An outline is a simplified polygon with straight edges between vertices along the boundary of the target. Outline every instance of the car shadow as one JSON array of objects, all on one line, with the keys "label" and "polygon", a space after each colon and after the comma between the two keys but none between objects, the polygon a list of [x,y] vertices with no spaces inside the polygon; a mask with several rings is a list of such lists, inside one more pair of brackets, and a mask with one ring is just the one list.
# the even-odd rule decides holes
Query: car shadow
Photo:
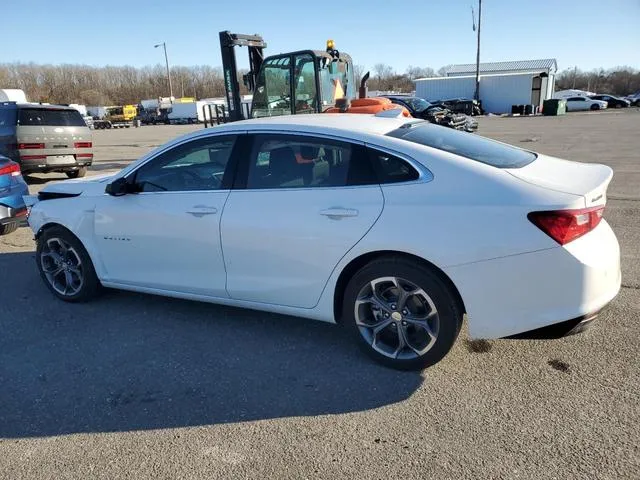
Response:
[{"label": "car shadow", "polygon": [[25,181],[28,185],[43,185],[50,182],[64,180],[69,178],[63,173],[50,173],[45,176],[34,176],[31,174],[24,174],[23,177]]},{"label": "car shadow", "polygon": [[424,378],[417,372],[398,372],[381,367],[365,356],[338,326],[296,318],[193,302],[107,290],[101,298],[85,304],[70,304],[59,301],[47,290],[36,271],[33,252],[0,255],[0,271],[6,272],[0,281],[3,314],[0,319],[0,438],[36,437],[86,432],[111,432],[206,425],[284,417],[335,414],[372,409],[404,400],[419,388]]}]

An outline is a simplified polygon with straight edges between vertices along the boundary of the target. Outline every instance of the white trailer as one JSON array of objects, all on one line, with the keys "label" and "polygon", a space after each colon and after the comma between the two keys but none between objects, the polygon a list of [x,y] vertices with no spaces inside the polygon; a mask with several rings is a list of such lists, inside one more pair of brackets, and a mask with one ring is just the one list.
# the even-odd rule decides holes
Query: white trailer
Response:
[{"label": "white trailer", "polygon": [[211,116],[210,112],[215,112],[214,108],[209,109],[206,105],[224,105],[225,103],[223,99],[218,100],[212,99],[186,103],[175,103],[172,105],[172,109],[168,116],[170,123],[175,124],[182,124],[201,123],[207,121],[211,121]]},{"label": "white trailer", "polygon": [[105,107],[101,106],[88,106],[87,109],[88,114],[94,118],[95,119],[101,119],[105,117],[107,113],[107,111]]},{"label": "white trailer", "polygon": [[19,89],[0,89],[0,102],[10,102],[23,103],[27,103],[26,96],[23,90]]}]

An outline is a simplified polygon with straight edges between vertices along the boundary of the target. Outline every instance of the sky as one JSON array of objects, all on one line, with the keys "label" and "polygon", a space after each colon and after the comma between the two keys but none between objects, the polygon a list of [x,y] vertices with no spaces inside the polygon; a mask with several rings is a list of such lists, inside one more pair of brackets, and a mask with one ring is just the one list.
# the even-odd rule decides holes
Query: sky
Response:
[{"label": "sky", "polygon": [[[471,5],[477,10],[478,0],[342,0],[338,1],[262,0],[221,1],[217,0],[106,0],[102,2],[81,0],[2,0],[2,44],[0,48],[0,63],[11,62],[58,64],[121,65],[143,66],[164,63],[162,48],[154,49],[154,44],[166,42],[170,65],[221,65],[218,31],[226,30],[236,33],[258,33],[267,41],[266,55],[304,49],[324,49],[328,38],[335,40],[337,49],[350,54],[355,64],[371,69],[376,63],[385,63],[401,74],[410,65],[437,69],[445,65],[475,62],[476,34],[472,29]],[[624,65],[640,68],[640,0],[482,0],[481,61],[500,61],[557,58],[559,70],[578,68],[586,70]],[[245,49],[237,52],[239,68],[248,66]]]}]

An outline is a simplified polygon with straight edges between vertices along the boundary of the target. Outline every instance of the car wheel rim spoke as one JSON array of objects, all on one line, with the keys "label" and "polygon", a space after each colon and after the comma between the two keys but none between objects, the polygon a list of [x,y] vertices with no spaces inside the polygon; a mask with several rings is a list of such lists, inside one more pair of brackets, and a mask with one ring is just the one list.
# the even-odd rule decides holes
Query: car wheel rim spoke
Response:
[{"label": "car wheel rim spoke", "polygon": [[77,294],[81,289],[83,285],[83,269],[82,262],[77,252],[71,245],[61,238],[54,237],[47,240],[42,249],[40,256],[40,264],[45,277],[53,289],[62,296],[72,296]]},{"label": "car wheel rim spoke", "polygon": [[356,324],[362,336],[374,350],[390,358],[397,359],[411,359],[423,355],[431,349],[437,339],[439,327],[439,316],[434,302],[423,289],[411,282],[399,277],[381,277],[373,280],[362,288],[354,304]]}]

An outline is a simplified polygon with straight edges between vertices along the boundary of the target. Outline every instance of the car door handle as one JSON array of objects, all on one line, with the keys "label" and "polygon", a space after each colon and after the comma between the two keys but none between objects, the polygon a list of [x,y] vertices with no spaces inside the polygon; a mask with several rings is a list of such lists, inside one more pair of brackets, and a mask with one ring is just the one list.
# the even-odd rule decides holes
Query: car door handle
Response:
[{"label": "car door handle", "polygon": [[358,215],[359,211],[355,209],[351,209],[335,207],[333,208],[326,209],[319,211],[320,215],[327,216],[327,217],[336,219],[344,217],[354,217]]},{"label": "car door handle", "polygon": [[216,214],[218,209],[215,207],[203,205],[196,205],[186,212],[187,213],[192,215],[196,217],[203,217],[201,216]]}]

